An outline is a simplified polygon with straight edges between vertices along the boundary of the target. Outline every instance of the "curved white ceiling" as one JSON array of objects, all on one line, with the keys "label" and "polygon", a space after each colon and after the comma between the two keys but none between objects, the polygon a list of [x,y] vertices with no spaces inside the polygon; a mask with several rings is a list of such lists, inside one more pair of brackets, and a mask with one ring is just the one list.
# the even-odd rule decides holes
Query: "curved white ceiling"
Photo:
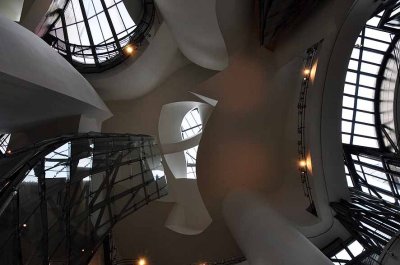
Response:
[{"label": "curved white ceiling", "polygon": [[112,116],[112,114],[93,88],[67,61],[38,37],[31,32],[14,22],[0,15],[0,83],[2,84],[0,102],[0,128],[9,128],[26,123],[42,121],[49,119],[71,115],[86,114],[101,121]]},{"label": "curved white ceiling", "polygon": [[180,52],[175,41],[172,36],[166,24],[162,23],[153,39],[143,53],[135,60],[128,60],[122,64],[108,71],[98,74],[92,74],[86,76],[89,81],[93,85],[104,100],[124,100],[131,99],[142,96],[161,84],[162,81],[177,70],[189,62]]},{"label": "curved white ceiling", "polygon": [[156,0],[157,6],[160,10],[166,22],[175,38],[182,53],[191,61],[203,67],[213,70],[224,70],[228,65],[228,55],[224,40],[219,26],[216,11],[216,0],[172,0],[166,1]]}]

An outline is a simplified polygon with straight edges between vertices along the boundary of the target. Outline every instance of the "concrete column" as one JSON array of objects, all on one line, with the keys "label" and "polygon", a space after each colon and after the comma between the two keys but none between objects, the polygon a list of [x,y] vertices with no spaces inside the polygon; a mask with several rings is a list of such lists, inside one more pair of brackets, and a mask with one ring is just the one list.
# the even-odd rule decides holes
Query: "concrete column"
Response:
[{"label": "concrete column", "polygon": [[267,202],[261,197],[249,192],[237,192],[229,194],[224,201],[223,211],[226,222],[236,241],[246,257],[250,265],[308,265],[312,264],[325,265],[332,265],[333,263],[317,248],[305,237],[269,206]]}]

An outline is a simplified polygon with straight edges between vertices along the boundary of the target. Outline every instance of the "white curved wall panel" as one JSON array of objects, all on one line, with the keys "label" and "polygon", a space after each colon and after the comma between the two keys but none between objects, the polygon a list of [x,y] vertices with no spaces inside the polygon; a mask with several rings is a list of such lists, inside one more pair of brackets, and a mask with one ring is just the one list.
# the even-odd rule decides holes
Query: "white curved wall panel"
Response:
[{"label": "white curved wall panel", "polygon": [[219,26],[216,11],[216,0],[204,0],[200,1],[194,0],[170,0],[168,1],[156,0],[157,5],[172,33],[182,53],[191,61],[205,68],[219,71],[225,69],[228,65],[228,55],[224,40]]},{"label": "white curved wall panel", "polygon": [[102,121],[112,116],[112,114],[93,88],[65,59],[34,34],[11,20],[0,16],[0,82],[2,86],[0,101],[0,128],[3,129],[23,126],[28,124],[66,116],[85,114],[89,117]]}]

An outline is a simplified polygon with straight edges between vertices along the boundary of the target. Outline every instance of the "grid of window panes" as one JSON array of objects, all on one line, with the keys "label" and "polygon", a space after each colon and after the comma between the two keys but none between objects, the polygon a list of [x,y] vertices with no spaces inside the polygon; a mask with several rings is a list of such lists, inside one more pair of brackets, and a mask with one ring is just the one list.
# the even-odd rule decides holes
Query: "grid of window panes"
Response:
[{"label": "grid of window panes", "polygon": [[[97,59],[100,64],[114,57],[120,53],[120,49],[129,44],[129,37],[135,29],[136,25],[130,16],[122,0],[70,0],[64,11],[65,25],[62,18],[58,20],[54,27],[49,33],[58,39],[54,46],[62,54],[67,55],[69,48],[69,52],[73,60],[85,64],[95,64]],[[65,32],[68,36],[63,36]],[[87,23],[84,22],[86,17]]]},{"label": "grid of window panes", "polygon": [[348,261],[350,261],[359,255],[365,250],[363,246],[356,240],[348,244],[341,250],[338,253],[331,257],[332,262],[336,265],[343,265],[347,264]]},{"label": "grid of window panes", "polygon": [[196,179],[196,162],[198,146],[194,146],[196,147],[193,147],[184,151],[185,155],[186,163],[187,174],[186,174],[188,179]]},{"label": "grid of window panes", "polygon": [[[386,64],[380,89],[380,99],[379,106],[380,118],[382,126],[384,126],[385,130],[393,142],[397,143],[396,139],[397,139],[395,131],[394,114],[394,105],[395,91],[398,73],[398,65],[400,61],[399,50],[400,43],[398,41],[393,49],[389,58]],[[386,147],[393,151],[395,150],[391,145],[390,140],[383,136],[383,140]]]},{"label": "grid of window panes", "polygon": [[[394,92],[397,80],[399,59],[399,43],[397,43],[392,50],[388,50],[395,37],[394,33],[388,32],[384,26],[380,25],[385,10],[368,20],[358,37],[352,52],[347,71],[344,89],[342,115],[342,143],[348,145],[359,146],[367,148],[382,149],[378,140],[378,129],[375,118],[379,118],[381,124],[392,140],[397,144],[394,129]],[[357,186],[364,192],[376,197],[380,197],[388,202],[398,204],[400,181],[397,166],[379,157],[355,153],[347,158],[345,169],[348,187],[354,187],[357,180]],[[386,147],[391,146],[386,136],[382,138]],[[379,74],[382,74],[381,83],[378,82]],[[375,104],[377,94],[379,98],[379,104]],[[384,58],[388,59],[384,66]],[[349,173],[349,165],[352,169]],[[374,108],[379,105],[379,109]],[[398,8],[394,11],[399,12]]]},{"label": "grid of window panes", "polygon": [[198,108],[194,108],[185,115],[182,121],[181,128],[181,133],[182,139],[187,139],[192,137],[202,132],[202,123],[200,115],[199,110]]},{"label": "grid of window panes", "polygon": [[367,24],[358,37],[352,52],[347,71],[344,89],[342,116],[342,143],[378,148],[377,134],[375,124],[375,109],[374,104],[378,73],[384,56],[391,42],[393,36],[389,33],[376,28],[381,18],[382,12],[368,21]]},{"label": "grid of window panes", "polygon": [[[72,143],[68,142],[46,155],[44,162],[45,178],[61,178],[68,179],[70,175],[70,170],[71,162],[70,164],[71,156],[71,144]],[[93,165],[93,154],[94,153],[90,152],[87,157],[81,157],[78,162],[77,167],[78,170],[91,169]],[[33,168],[27,175],[24,180],[24,182],[37,182],[38,179]],[[91,177],[87,177],[82,180],[89,181]],[[90,148],[93,149],[94,145],[90,143]]]},{"label": "grid of window panes", "polygon": [[[392,195],[396,194],[397,190],[400,186],[398,181],[398,178],[388,173],[385,167],[391,167],[387,164],[382,162],[382,160],[374,157],[369,157],[365,155],[357,155],[353,154],[351,155],[356,172],[361,178],[359,182],[362,191],[376,197],[378,192],[380,197],[386,201],[393,203],[398,203],[397,199]],[[392,184],[396,187],[391,187]]]},{"label": "grid of window panes", "polygon": [[0,137],[0,152],[3,154],[5,154],[7,151],[11,135],[12,134],[1,134]]}]

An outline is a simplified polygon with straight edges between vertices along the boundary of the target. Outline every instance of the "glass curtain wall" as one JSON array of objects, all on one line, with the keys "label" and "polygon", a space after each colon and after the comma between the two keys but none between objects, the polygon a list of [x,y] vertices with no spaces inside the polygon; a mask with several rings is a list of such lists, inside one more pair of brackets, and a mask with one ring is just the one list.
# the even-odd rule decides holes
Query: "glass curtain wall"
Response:
[{"label": "glass curtain wall", "polygon": [[362,191],[391,203],[399,204],[400,172],[399,163],[391,154],[397,150],[397,140],[395,132],[394,111],[395,107],[394,98],[394,92],[398,74],[398,35],[397,28],[393,28],[392,21],[400,10],[397,4],[391,9],[384,10],[371,18],[360,33],[354,46],[348,66],[344,88],[342,111],[342,141],[344,145],[345,169],[348,186],[356,188]]}]

